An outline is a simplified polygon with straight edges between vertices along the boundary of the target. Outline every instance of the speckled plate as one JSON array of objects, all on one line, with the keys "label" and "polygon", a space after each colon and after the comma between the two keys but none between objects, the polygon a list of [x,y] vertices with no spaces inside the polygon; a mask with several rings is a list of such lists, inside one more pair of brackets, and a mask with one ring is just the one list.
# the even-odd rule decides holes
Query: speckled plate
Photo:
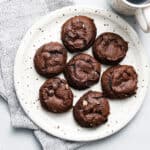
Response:
[{"label": "speckled plate", "polygon": [[[137,35],[133,29],[122,19],[117,15],[112,12],[105,10],[97,10],[88,8],[80,7],[67,7],[62,9],[55,11],[47,15],[42,18],[35,24],[31,27],[23,39],[20,46],[16,56],[14,70],[14,82],[16,90],[17,95],[20,103],[23,109],[33,122],[48,133],[61,138],[74,141],[88,141],[100,139],[108,136],[113,134],[118,131],[122,128],[133,118],[140,108],[145,96],[148,84],[149,72],[149,66],[145,52]],[[128,64],[134,66],[139,76],[138,81],[138,87],[137,94],[129,98],[122,100],[110,100],[111,112],[107,123],[96,128],[92,129],[81,128],[74,120],[72,113],[72,109],[66,113],[58,114],[51,113],[46,111],[42,108],[38,99],[39,89],[40,87],[46,79],[38,75],[34,69],[33,60],[34,55],[38,47],[45,43],[52,41],[57,41],[61,42],[60,37],[60,33],[62,24],[69,18],[76,15],[85,15],[93,18],[97,27],[97,35],[98,35],[104,32],[112,32],[117,33],[129,42],[129,49],[126,58],[120,64]],[[82,91],[78,91],[72,89],[74,94],[74,105],[82,94],[91,89],[89,89]],[[90,88],[93,90],[101,91],[100,81],[96,84]],[[68,53],[68,59],[72,58],[72,54]],[[102,73],[106,68],[106,66],[102,65]],[[91,54],[91,48],[85,52]],[[64,78],[63,74],[59,75]]]}]

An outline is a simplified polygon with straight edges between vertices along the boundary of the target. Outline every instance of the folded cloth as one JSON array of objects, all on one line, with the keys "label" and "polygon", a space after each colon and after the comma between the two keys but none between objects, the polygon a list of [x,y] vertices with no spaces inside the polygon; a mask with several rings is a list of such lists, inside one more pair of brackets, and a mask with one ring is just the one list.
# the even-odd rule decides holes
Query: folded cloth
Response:
[{"label": "folded cloth", "polygon": [[27,128],[32,130],[37,138],[41,144],[44,150],[71,150],[80,147],[84,143],[80,143],[65,141],[55,137],[47,134],[40,129],[27,117],[22,109],[19,104],[16,96],[14,87],[13,82],[13,69],[15,56],[21,40],[25,34],[28,28],[37,20],[42,16],[55,9],[63,7],[64,6],[71,5],[74,3],[70,0],[15,0],[0,0],[0,61],[1,59],[0,66],[0,96],[8,102],[8,106],[10,110],[11,120],[12,126],[18,128]]}]

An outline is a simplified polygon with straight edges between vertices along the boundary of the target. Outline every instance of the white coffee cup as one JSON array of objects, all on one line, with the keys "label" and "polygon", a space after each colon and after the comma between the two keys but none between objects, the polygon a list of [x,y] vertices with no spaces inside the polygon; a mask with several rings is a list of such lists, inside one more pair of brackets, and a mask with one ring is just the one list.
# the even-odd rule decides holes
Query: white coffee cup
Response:
[{"label": "white coffee cup", "polygon": [[111,5],[113,9],[114,9],[118,12],[125,15],[135,15],[137,21],[145,33],[146,32],[150,32],[150,0],[147,0],[147,2],[138,4],[133,3],[126,0],[108,0],[108,1]]}]

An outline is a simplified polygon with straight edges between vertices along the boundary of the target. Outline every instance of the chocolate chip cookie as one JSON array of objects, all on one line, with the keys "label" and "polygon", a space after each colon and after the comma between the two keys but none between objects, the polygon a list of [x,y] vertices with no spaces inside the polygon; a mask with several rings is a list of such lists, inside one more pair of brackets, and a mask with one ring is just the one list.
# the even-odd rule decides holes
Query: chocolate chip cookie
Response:
[{"label": "chocolate chip cookie", "polygon": [[104,64],[113,65],[118,64],[126,55],[126,53],[128,49],[128,44],[122,37],[117,34],[108,32],[101,34],[96,40],[93,46],[93,53],[94,57],[102,63]]},{"label": "chocolate chip cookie", "polygon": [[130,96],[136,93],[137,87],[137,74],[133,67],[132,66],[124,65],[120,65],[116,66],[109,68],[103,73],[101,81],[102,85],[102,90],[103,88],[104,95],[110,98],[125,98]]},{"label": "chocolate chip cookie", "polygon": [[99,63],[91,56],[87,54],[81,53],[73,57],[67,64],[65,68],[65,75],[67,80],[70,85],[76,89],[82,90],[80,89],[85,89],[98,82],[100,75],[100,71],[101,67]]},{"label": "chocolate chip cookie", "polygon": [[51,42],[46,44],[45,44],[38,49],[35,55],[34,59],[34,63],[36,71],[41,75],[48,78],[51,77],[52,77],[62,72],[66,64],[67,56],[67,52],[63,45],[57,42]]},{"label": "chocolate chip cookie", "polygon": [[78,123],[80,126],[85,127],[96,127],[106,122],[107,121],[110,109],[108,100],[102,95],[102,93],[94,91],[90,91],[86,93],[79,99],[79,100],[76,104],[73,109],[73,114],[75,119]]},{"label": "chocolate chip cookie", "polygon": [[65,80],[63,79],[57,78],[59,77],[54,77],[49,79],[41,86],[39,94],[41,105],[47,110],[51,112],[58,113],[66,112],[67,111],[72,107],[73,99],[73,94],[69,86]]},{"label": "chocolate chip cookie", "polygon": [[86,50],[92,45],[95,40],[96,34],[97,32],[96,27],[94,23],[93,19],[90,18],[85,16],[76,16],[74,17],[73,17],[68,20],[63,24],[61,34],[61,38],[66,48],[71,52],[80,52]]}]

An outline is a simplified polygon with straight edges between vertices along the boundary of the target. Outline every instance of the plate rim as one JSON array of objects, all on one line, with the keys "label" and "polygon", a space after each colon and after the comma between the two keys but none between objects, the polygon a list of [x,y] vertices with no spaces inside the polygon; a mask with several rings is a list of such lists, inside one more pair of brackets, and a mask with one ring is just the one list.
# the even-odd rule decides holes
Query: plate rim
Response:
[{"label": "plate rim", "polygon": [[[130,123],[130,122],[136,115],[140,109],[144,101],[146,94],[149,81],[150,81],[148,75],[147,76],[147,86],[145,86],[144,93],[142,93],[143,97],[140,104],[139,103],[138,107],[135,112],[131,114],[128,120],[129,121],[124,122],[124,124],[112,133],[108,133],[108,134],[102,137],[96,137],[89,139],[83,138],[85,139],[79,139],[72,137],[72,139],[71,140],[69,135],[68,138],[66,135],[62,134],[58,134],[55,132],[53,132],[54,129],[50,131],[48,131],[42,127],[35,121],[31,115],[29,115],[22,102],[20,98],[19,100],[19,94],[17,88],[17,79],[16,81],[17,73],[17,64],[18,58],[20,55],[22,48],[23,50],[24,44],[24,43],[32,30],[38,26],[40,26],[41,25],[43,21],[47,19],[47,17],[52,16],[54,17],[57,16],[57,13],[69,11],[67,10],[72,9],[77,9],[77,12],[82,10],[94,13],[96,11],[102,12],[102,11],[111,13],[113,17],[117,15],[120,21],[126,25],[130,32],[131,31],[137,39],[140,39],[136,32],[130,24],[129,26],[129,23],[115,13],[110,10],[106,9],[103,9],[91,8],[83,6],[68,6],[60,9],[58,9],[47,14],[40,18],[40,21],[35,22],[28,30],[21,41],[20,45],[17,51],[15,58],[14,66],[13,71],[14,69],[13,77],[13,81],[17,97],[19,102],[25,113],[33,122],[35,124],[47,133],[65,140],[72,141],[85,142],[92,141],[105,138],[116,133],[122,129],[127,125]],[[145,64],[149,64],[148,58],[146,54],[146,50],[145,52],[144,49],[143,45],[140,41],[140,45],[143,52],[144,51],[145,54],[144,56],[143,54]],[[150,73],[150,70],[146,71]],[[119,22],[118,24],[120,25]],[[102,15],[104,15],[103,13]]]}]

